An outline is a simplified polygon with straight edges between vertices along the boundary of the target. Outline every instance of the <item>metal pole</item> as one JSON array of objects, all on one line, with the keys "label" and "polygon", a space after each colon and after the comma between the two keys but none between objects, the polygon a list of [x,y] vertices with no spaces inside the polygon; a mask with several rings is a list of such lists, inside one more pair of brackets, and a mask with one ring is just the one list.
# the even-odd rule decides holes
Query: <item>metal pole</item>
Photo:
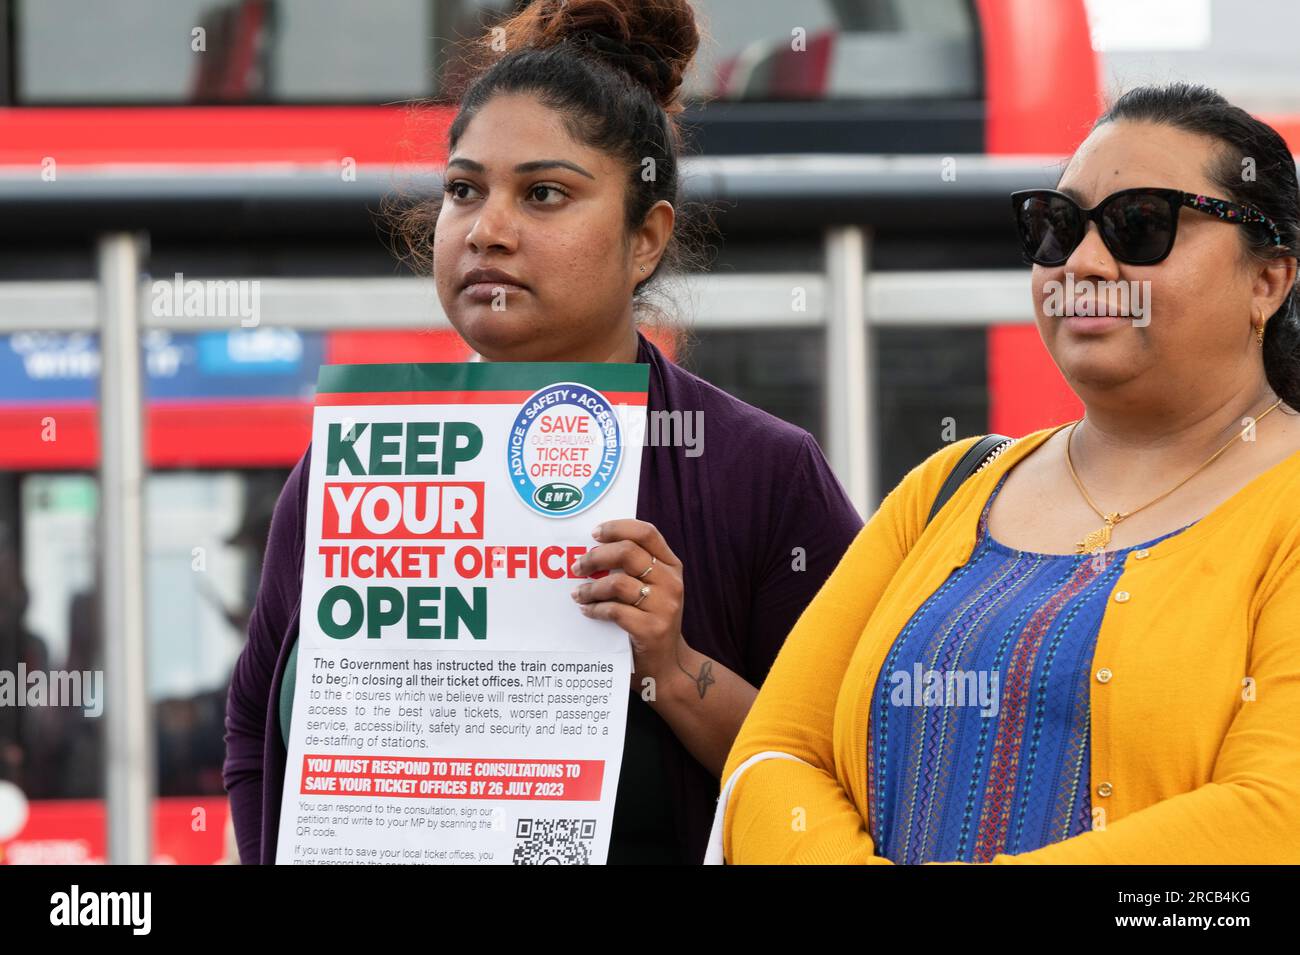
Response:
[{"label": "metal pole", "polygon": [[146,236],[114,232],[100,237],[97,246],[101,361],[100,378],[100,599],[106,690],[107,843],[109,864],[149,864],[151,857],[154,764],[147,682],[144,606],[143,484],[144,480],[142,387],[139,326],[141,309],[139,279],[147,241]]},{"label": "metal pole", "polygon": [[827,288],[826,394],[828,458],[853,504],[866,519],[876,507],[876,454],[877,444],[874,385],[868,380],[874,369],[873,342],[866,329],[866,283],[868,232],[859,226],[829,228],[825,240]]}]

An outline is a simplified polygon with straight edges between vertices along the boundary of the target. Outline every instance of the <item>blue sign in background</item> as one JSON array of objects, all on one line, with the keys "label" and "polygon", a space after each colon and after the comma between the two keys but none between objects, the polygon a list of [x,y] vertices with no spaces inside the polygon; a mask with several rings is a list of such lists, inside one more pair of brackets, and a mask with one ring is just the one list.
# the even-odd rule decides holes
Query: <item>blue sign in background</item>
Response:
[{"label": "blue sign in background", "polygon": [[[325,357],[325,333],[276,328],[261,328],[219,332],[181,333],[146,331],[141,340],[146,399],[292,398],[310,400],[314,394],[317,372]],[[97,335],[32,332],[0,336],[0,404],[56,401],[93,403],[98,397],[99,348]]]}]

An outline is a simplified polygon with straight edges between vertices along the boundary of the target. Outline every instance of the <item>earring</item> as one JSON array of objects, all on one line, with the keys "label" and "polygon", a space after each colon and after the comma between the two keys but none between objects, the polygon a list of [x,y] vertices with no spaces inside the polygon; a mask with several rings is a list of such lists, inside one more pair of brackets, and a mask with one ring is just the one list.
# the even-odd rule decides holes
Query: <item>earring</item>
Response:
[{"label": "earring", "polygon": [[1261,309],[1260,314],[1261,323],[1256,326],[1256,332],[1257,344],[1262,347],[1263,344],[1265,320]]},{"label": "earring", "polygon": [[644,265],[640,267],[640,272],[643,273],[646,271],[646,267]]}]

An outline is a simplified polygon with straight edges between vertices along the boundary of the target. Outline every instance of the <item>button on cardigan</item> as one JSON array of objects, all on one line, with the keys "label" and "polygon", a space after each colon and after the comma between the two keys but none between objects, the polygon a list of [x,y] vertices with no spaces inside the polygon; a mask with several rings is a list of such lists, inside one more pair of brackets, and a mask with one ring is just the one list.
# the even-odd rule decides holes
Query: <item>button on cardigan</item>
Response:
[{"label": "button on cardigan", "polygon": [[901,863],[940,861],[984,862],[1003,852],[1025,852],[1088,830],[1093,822],[1088,769],[1090,664],[1101,619],[1128,550],[1145,549],[1178,531],[1101,555],[1040,553],[1010,548],[990,536],[988,522],[991,506],[1006,479],[1005,473],[981,512],[976,548],[970,560],[952,573],[911,618],[892,647],[876,682],[868,728],[869,820],[877,854]]},{"label": "button on cardigan", "polygon": [[[1300,862],[1300,507],[1300,451],[1273,466],[1186,530],[1152,545],[1128,552],[1101,621],[1089,673],[1093,823],[1087,831],[1024,853],[994,855],[990,863],[1233,864]],[[888,495],[789,635],[728,756],[725,781],[747,760],[768,752],[794,757],[756,760],[737,778],[721,811],[721,848],[729,863],[892,863],[878,854],[869,833],[866,762],[870,698],[885,657],[913,613],[974,552],[980,511],[1001,478],[1060,427],[1028,434],[960,488],[927,528],[925,518],[944,478],[975,438],[964,439],[929,456]]]}]

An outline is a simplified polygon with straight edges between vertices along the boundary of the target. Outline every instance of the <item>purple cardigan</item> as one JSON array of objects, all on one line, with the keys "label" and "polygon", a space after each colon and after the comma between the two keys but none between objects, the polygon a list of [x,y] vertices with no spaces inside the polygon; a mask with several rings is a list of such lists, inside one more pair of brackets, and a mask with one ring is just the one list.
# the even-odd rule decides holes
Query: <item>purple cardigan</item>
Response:
[{"label": "purple cardigan", "polygon": [[[795,620],[815,594],[863,524],[809,433],[736,399],[669,361],[642,335],[636,361],[650,364],[648,410],[701,411],[703,443],[688,457],[686,447],[644,446],[637,517],[655,525],[684,565],[683,634],[692,647],[760,686]],[[305,545],[305,522],[310,445],[287,479],[275,508],[247,642],[232,672],[226,715],[226,755],[223,771],[242,863],[274,862],[286,756],[280,729],[278,703],[286,660],[297,637]],[[696,761],[662,720],[658,720],[665,786],[682,859],[702,860],[721,783]]]}]

